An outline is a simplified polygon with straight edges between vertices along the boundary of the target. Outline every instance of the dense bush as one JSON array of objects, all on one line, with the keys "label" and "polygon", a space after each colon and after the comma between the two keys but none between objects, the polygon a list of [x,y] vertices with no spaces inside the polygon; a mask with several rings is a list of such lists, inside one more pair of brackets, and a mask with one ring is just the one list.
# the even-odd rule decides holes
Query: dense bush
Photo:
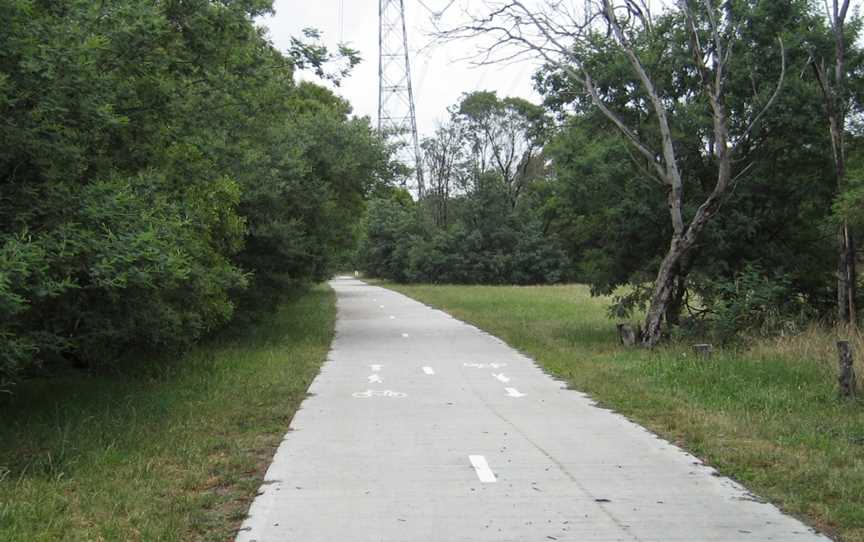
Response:
[{"label": "dense bush", "polygon": [[401,282],[415,282],[453,284],[539,284],[560,282],[565,276],[568,262],[564,252],[555,240],[544,236],[537,221],[520,222],[508,219],[506,214],[496,221],[484,220],[482,227],[470,227],[468,221],[456,220],[445,228],[431,226],[425,220],[422,205],[413,202],[405,195],[397,198],[376,199],[371,202],[365,225],[365,234],[359,249],[359,265],[368,274]]},{"label": "dense bush", "polygon": [[550,186],[542,146],[550,122],[540,107],[518,98],[498,98],[494,92],[476,92],[465,95],[451,110],[451,119],[423,142],[427,190],[416,203],[405,191],[387,194],[372,202],[363,227],[363,241],[358,254],[358,265],[371,275],[402,282],[485,284],[538,284],[558,282],[569,276],[569,264],[559,238],[548,233],[544,210],[549,194],[543,192]]},{"label": "dense bush", "polygon": [[239,301],[259,310],[296,285],[327,276],[334,253],[351,244],[367,193],[387,174],[387,154],[365,119],[351,119],[349,105],[322,87],[293,81],[295,65],[318,69],[334,58],[322,48],[297,46],[285,56],[274,49],[252,19],[271,9],[269,0],[156,2],[129,0],[48,2],[17,0],[0,3],[0,248],[0,389],[40,363],[111,364],[129,348],[164,350],[182,348],[232,319]]},{"label": "dense bush", "polygon": [[704,279],[698,282],[699,288],[695,293],[698,298],[697,308],[683,323],[682,327],[685,332],[696,332],[702,335],[711,335],[722,343],[744,337],[752,337],[799,332],[815,315],[815,311],[796,290],[788,277],[781,275],[772,275],[755,266],[747,266],[744,270],[736,274],[732,280]]}]

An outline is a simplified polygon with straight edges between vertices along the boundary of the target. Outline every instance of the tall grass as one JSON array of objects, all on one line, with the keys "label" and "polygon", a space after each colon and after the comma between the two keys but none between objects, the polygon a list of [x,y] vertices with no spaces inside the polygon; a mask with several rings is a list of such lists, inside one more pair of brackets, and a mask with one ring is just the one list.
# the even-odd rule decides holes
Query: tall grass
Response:
[{"label": "tall grass", "polygon": [[860,335],[845,331],[814,327],[801,334],[774,339],[762,339],[751,345],[718,350],[709,362],[694,355],[690,344],[670,344],[651,351],[624,348],[618,345],[614,322],[607,318],[608,299],[591,297],[586,287],[574,285],[535,287],[514,287],[394,285],[386,285],[495,334],[535,359],[549,372],[590,395],[605,406],[614,409],[689,450],[722,472],[745,483],[750,489],[838,539],[853,542],[864,542],[864,400],[842,401],[837,398],[835,341],[839,337],[853,339],[858,354],[857,373],[864,376],[864,344]]},{"label": "tall grass", "polygon": [[0,401],[0,540],[25,542],[57,540],[90,541],[163,540],[167,541],[228,540],[233,536],[259,486],[265,468],[327,352],[332,338],[335,313],[332,291],[322,286],[282,306],[278,312],[257,325],[214,340],[180,359],[155,361],[111,376],[89,376],[81,374],[24,383],[15,390],[15,395]]},{"label": "tall grass", "polygon": [[858,382],[858,388],[863,394],[864,376],[864,335],[861,330],[852,326],[844,325],[832,327],[820,324],[814,324],[801,332],[755,341],[749,346],[749,351],[753,356],[770,358],[778,355],[788,359],[797,359],[820,364],[828,375],[836,375],[838,368],[838,355],[836,343],[840,340],[850,341],[856,355],[856,374]]}]

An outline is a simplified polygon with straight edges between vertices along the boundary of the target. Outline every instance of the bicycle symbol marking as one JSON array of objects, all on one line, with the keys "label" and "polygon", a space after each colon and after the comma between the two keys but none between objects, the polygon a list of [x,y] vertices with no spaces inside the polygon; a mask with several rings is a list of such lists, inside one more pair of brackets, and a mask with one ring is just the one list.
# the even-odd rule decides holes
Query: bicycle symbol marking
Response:
[{"label": "bicycle symbol marking", "polygon": [[482,369],[497,369],[508,366],[506,363],[464,363],[465,368],[466,367]]},{"label": "bicycle symbol marking", "polygon": [[367,390],[363,392],[356,392],[351,395],[355,398],[387,397],[390,398],[403,398],[407,396],[407,394],[402,392],[398,392],[389,390]]}]

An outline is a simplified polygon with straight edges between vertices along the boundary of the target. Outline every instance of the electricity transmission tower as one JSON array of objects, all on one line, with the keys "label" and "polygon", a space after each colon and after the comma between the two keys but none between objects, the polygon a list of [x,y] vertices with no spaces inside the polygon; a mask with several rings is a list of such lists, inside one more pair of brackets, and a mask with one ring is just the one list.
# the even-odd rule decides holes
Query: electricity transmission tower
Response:
[{"label": "electricity transmission tower", "polygon": [[[408,188],[416,188],[417,197],[422,197],[425,190],[417,131],[414,99],[412,87],[404,4],[404,0],[379,0],[379,85],[378,128],[388,141],[397,145],[399,149],[397,155],[402,163],[415,168],[414,175],[417,184]],[[407,178],[402,182],[407,186]]]}]

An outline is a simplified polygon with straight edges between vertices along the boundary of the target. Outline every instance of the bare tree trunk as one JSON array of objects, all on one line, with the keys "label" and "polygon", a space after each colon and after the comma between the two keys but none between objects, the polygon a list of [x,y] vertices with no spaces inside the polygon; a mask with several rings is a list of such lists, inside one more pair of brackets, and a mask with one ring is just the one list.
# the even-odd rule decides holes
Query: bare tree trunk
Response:
[{"label": "bare tree trunk", "polygon": [[686,265],[679,264],[680,267],[678,271],[677,276],[671,296],[670,301],[666,310],[665,319],[667,327],[672,327],[680,325],[680,316],[687,285],[687,272]]},{"label": "bare tree trunk", "polygon": [[841,226],[838,237],[839,254],[838,269],[837,305],[838,313],[838,321],[853,324],[857,321],[856,298],[856,249],[854,241],[850,233],[848,225],[844,222]]},{"label": "bare tree trunk", "polygon": [[672,304],[680,265],[689,252],[691,247],[687,243],[685,239],[674,237],[671,243],[670,248],[660,265],[655,281],[652,297],[646,317],[642,340],[643,347],[653,348],[662,338],[662,329],[664,316],[668,313]]},{"label": "bare tree trunk", "polygon": [[[825,4],[835,41],[833,72],[833,82],[824,60],[818,62],[814,58],[812,65],[823,95],[825,109],[829,127],[835,171],[836,193],[841,193],[845,185],[845,122],[848,105],[845,93],[847,76],[846,72],[844,27],[850,0],[834,0],[831,5]],[[839,322],[855,324],[857,320],[856,291],[856,252],[854,240],[849,230],[848,224],[844,221],[838,233],[837,298],[837,316]]]}]

